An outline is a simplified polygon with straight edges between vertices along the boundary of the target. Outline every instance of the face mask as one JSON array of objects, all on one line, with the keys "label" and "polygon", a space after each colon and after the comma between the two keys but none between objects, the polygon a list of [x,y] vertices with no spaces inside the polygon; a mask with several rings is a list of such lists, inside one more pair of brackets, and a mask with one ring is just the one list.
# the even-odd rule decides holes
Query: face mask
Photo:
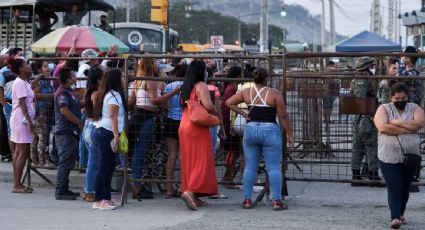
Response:
[{"label": "face mask", "polygon": [[49,62],[48,67],[51,72],[54,71],[55,67],[55,64],[54,63],[50,63]]},{"label": "face mask", "polygon": [[409,58],[407,57],[402,57],[401,59],[401,63],[406,64],[409,60]]},{"label": "face mask", "polygon": [[70,86],[72,90],[75,90],[76,88],[76,84],[73,84]]},{"label": "face mask", "polygon": [[406,101],[396,101],[398,102],[393,102],[395,107],[400,110],[404,110],[408,102]]},{"label": "face mask", "polygon": [[371,72],[373,76],[374,74],[375,76],[376,70],[375,68],[371,68],[370,70],[369,68],[370,74]]}]

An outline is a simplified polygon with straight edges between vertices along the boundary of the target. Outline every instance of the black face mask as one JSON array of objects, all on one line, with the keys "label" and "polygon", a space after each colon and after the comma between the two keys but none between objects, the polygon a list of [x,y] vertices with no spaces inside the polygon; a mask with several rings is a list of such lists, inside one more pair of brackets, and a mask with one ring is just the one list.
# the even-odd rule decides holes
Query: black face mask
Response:
[{"label": "black face mask", "polygon": [[395,107],[400,110],[404,110],[408,102],[406,101],[396,101],[398,102],[393,102]]}]

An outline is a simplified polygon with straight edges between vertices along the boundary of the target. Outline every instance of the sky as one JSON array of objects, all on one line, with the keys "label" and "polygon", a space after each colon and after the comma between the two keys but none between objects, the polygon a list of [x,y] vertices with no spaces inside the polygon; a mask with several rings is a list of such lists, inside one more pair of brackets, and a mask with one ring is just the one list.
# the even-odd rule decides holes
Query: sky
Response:
[{"label": "sky", "polygon": [[[349,36],[355,35],[360,32],[370,29],[370,11],[373,0],[334,0],[341,8],[335,7],[335,24],[336,32],[342,35]],[[303,6],[309,10],[312,15],[320,15],[321,13],[322,5],[321,0],[284,0],[284,4],[298,4]],[[410,13],[411,11],[420,9],[421,4],[421,0],[401,0],[401,11],[403,15],[405,11]],[[381,0],[381,13],[383,16],[383,35],[386,35],[386,30],[388,14],[388,0]],[[326,27],[329,31],[330,26],[329,19],[329,0],[325,0],[326,8]],[[401,32],[402,36],[405,32],[403,27]]]}]

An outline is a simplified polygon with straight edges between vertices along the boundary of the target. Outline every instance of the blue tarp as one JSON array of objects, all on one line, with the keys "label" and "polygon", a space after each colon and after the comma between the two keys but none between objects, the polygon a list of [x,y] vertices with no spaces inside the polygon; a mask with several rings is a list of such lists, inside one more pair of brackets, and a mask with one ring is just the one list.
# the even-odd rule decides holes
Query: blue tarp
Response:
[{"label": "blue tarp", "polygon": [[388,51],[401,51],[401,45],[394,42],[371,32],[367,31],[364,31],[348,39],[336,44],[335,49],[336,52],[367,52]]}]

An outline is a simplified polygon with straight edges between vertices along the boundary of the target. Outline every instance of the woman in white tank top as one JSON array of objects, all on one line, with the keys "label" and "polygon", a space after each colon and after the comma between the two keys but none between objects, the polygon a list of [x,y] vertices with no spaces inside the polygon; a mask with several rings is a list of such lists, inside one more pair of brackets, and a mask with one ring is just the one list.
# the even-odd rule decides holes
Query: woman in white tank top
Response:
[{"label": "woman in white tank top", "polygon": [[[129,98],[129,105],[134,107],[133,114],[129,122],[129,138],[130,149],[133,149],[132,167],[132,178],[135,180],[139,180],[142,178],[142,174],[145,156],[152,138],[154,130],[153,119],[154,114],[157,110],[158,105],[166,102],[180,91],[178,88],[170,93],[161,96],[162,86],[161,81],[145,80],[136,80],[133,85]],[[158,73],[158,68],[153,58],[142,58],[138,65],[137,77],[155,77]],[[132,185],[133,198],[140,201],[143,198],[153,198],[152,192],[142,186],[140,182],[134,181]]]}]

